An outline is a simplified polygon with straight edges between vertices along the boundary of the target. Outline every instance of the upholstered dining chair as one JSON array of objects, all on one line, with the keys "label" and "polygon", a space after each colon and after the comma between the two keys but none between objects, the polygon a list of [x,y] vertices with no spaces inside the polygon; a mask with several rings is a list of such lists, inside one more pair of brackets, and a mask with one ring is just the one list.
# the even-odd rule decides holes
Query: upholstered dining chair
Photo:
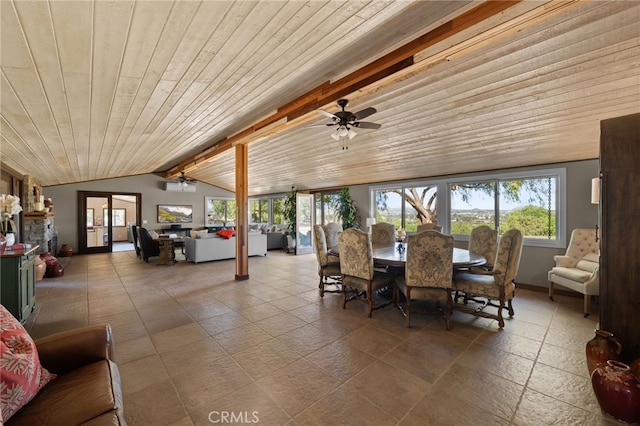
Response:
[{"label": "upholstered dining chair", "polygon": [[549,288],[549,297],[553,301],[554,293],[554,283],[583,294],[584,302],[584,318],[590,315],[590,297],[599,295],[599,245],[596,239],[596,229],[577,228],[572,231],[571,238],[565,254],[554,256],[555,266],[548,272]]},{"label": "upholstered dining chair", "polygon": [[[316,245],[316,254],[318,265],[318,273],[320,278],[319,287],[320,296],[323,297],[325,292],[334,293],[341,293],[342,289],[340,288],[341,280],[341,274],[339,258],[333,257],[328,254],[326,238],[325,237],[323,226],[319,225],[314,225],[314,234]],[[337,289],[326,289],[327,286],[335,287]]]},{"label": "upholstered dining chair", "polygon": [[392,302],[376,303],[373,298],[374,292],[381,288],[394,285],[394,278],[383,273],[374,271],[372,247],[369,234],[354,228],[349,228],[339,234],[340,267],[342,276],[343,310],[349,300],[360,300],[368,303],[368,317],[371,318],[373,311],[388,305]]},{"label": "upholstered dining chair", "polygon": [[487,270],[492,270],[496,259],[498,235],[497,230],[492,229],[486,225],[482,225],[471,230],[468,247],[470,253],[482,255],[486,259],[486,263],[480,268]]},{"label": "upholstered dining chair", "polygon": [[338,223],[331,222],[322,226],[326,239],[327,250],[334,249],[338,249],[338,234],[343,231],[342,225]]},{"label": "upholstered dining chair", "polygon": [[417,232],[420,232],[428,230],[433,230],[437,231],[441,233],[442,231],[442,226],[438,225],[434,223],[425,223],[423,224],[419,224],[417,227]]},{"label": "upholstered dining chair", "polygon": [[154,240],[153,239],[147,229],[139,226],[138,230],[139,232],[140,246],[142,258],[144,261],[148,263],[150,257],[159,256],[160,252],[159,242]]},{"label": "upholstered dining chair", "polygon": [[[405,275],[396,278],[396,293],[395,298],[401,311],[405,315],[407,328],[411,326],[411,313],[444,313],[446,329],[450,330],[450,318],[452,307],[452,293],[453,257],[454,237],[432,230],[408,236],[408,244],[406,258]],[[432,300],[438,302],[445,302],[445,310],[430,311],[414,309],[413,300]],[[399,296],[400,291],[404,296],[406,301],[403,311]]]},{"label": "upholstered dining chair", "polygon": [[[511,229],[503,234],[500,241],[494,268],[490,271],[455,272],[453,277],[454,285],[454,290],[463,292],[465,296],[464,304],[455,303],[453,308],[460,311],[487,318],[497,319],[500,328],[504,328],[504,322],[502,310],[507,309],[511,318],[514,314],[512,303],[515,291],[515,279],[518,271],[523,241],[522,233],[516,229]],[[467,306],[468,301],[480,302],[478,298],[482,298],[482,306],[475,308]],[[484,310],[488,306],[497,307],[497,314],[488,313]]]},{"label": "upholstered dining chair", "polygon": [[371,243],[374,245],[395,245],[395,226],[390,223],[381,222],[371,225]]}]

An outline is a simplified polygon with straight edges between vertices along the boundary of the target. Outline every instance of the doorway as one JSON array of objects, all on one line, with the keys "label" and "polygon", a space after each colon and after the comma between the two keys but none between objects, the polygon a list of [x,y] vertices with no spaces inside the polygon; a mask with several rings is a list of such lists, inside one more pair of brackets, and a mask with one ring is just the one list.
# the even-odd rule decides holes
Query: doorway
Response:
[{"label": "doorway", "polygon": [[78,191],[78,233],[79,253],[83,254],[102,253],[112,252],[114,242],[123,242],[132,241],[131,226],[138,226],[141,215],[141,194],[137,193]]}]

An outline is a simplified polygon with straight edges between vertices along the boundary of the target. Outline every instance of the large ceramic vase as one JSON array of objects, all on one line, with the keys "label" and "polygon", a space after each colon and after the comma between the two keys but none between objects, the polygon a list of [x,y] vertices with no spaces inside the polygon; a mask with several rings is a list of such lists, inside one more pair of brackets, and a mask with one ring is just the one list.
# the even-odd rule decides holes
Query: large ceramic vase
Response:
[{"label": "large ceramic vase", "polygon": [[599,364],[594,370],[591,376],[593,389],[599,404],[602,410],[616,419],[631,423],[640,423],[640,382],[637,377],[631,373],[629,366],[619,361],[610,360],[603,364]]},{"label": "large ceramic vase", "polygon": [[40,281],[43,279],[46,272],[47,266],[46,262],[45,262],[39,255],[35,257],[35,277],[36,281]]},{"label": "large ceramic vase", "polygon": [[621,342],[610,332],[603,330],[595,330],[595,336],[586,343],[586,357],[589,374],[591,375],[597,365],[602,363],[604,364],[609,360],[617,360],[622,350]]}]

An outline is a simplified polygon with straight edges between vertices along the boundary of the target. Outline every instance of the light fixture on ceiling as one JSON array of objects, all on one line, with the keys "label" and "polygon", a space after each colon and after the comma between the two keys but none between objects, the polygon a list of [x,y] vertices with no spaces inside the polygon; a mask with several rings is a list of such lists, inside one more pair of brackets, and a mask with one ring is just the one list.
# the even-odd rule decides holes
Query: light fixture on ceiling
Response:
[{"label": "light fixture on ceiling", "polygon": [[337,130],[330,135],[334,140],[338,141],[343,138],[343,145],[342,149],[347,151],[348,147],[346,143],[347,139],[350,140],[354,138],[358,134],[348,126],[341,125],[336,129]]}]

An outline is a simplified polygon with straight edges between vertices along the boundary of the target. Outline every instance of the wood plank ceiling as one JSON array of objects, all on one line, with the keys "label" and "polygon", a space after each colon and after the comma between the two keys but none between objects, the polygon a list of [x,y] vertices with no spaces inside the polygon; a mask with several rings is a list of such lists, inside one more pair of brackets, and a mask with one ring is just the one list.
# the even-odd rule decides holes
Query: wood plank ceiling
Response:
[{"label": "wood plank ceiling", "polygon": [[[290,188],[313,189],[596,158],[599,150],[599,120],[640,111],[640,2],[511,2],[496,13],[478,14],[495,6],[469,1],[267,1],[1,1],[1,40],[0,159],[3,165],[51,185],[150,173],[172,176],[184,169],[192,178],[234,191],[234,149],[221,150],[236,143],[249,143],[249,195],[287,192]],[[383,78],[375,77],[355,90],[338,92],[327,104],[311,105],[260,130],[254,125],[301,101],[383,57],[406,48],[413,39],[448,28],[454,30],[410,55],[410,66]],[[327,122],[313,107],[336,112],[335,98],[348,97],[353,112],[373,105],[379,111],[365,120],[383,124],[380,130],[359,129],[346,150],[330,137],[331,128],[307,126]]]}]

